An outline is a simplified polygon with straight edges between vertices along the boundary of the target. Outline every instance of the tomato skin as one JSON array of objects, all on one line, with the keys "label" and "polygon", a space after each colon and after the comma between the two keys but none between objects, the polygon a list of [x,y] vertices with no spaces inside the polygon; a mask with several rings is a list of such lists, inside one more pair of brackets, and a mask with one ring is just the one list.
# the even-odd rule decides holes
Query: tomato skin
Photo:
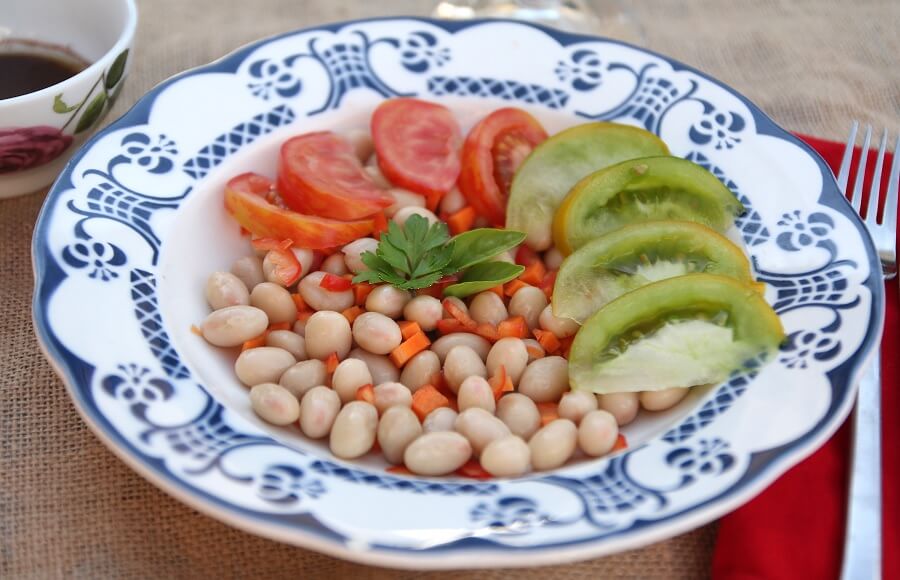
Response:
[{"label": "tomato skin", "polygon": [[462,154],[462,167],[459,179],[459,187],[469,204],[494,225],[501,226],[505,223],[506,207],[510,184],[515,171],[532,149],[547,138],[547,133],[535,118],[523,110],[509,107],[496,110],[480,121],[471,129],[464,142]]},{"label": "tomato skin", "polygon": [[433,209],[441,198],[455,186],[460,170],[460,145],[462,141],[461,131],[453,113],[442,105],[411,98],[396,98],[384,102],[374,111],[371,121],[371,131],[380,170],[392,184],[425,196],[428,200],[428,206]]},{"label": "tomato skin", "polygon": [[278,188],[287,206],[297,212],[342,220],[353,220],[370,216],[394,203],[394,199],[386,192],[378,187],[363,168],[350,143],[331,132],[324,131],[303,134],[289,139],[282,144],[279,157],[278,176]]},{"label": "tomato skin", "polygon": [[343,245],[368,234],[372,231],[373,223],[371,219],[344,222],[315,216],[311,216],[280,208],[268,202],[265,197],[273,190],[273,182],[266,177],[253,173],[245,173],[235,177],[228,182],[225,189],[225,208],[243,228],[260,237],[282,240],[290,239],[298,247],[313,249],[320,249]]}]

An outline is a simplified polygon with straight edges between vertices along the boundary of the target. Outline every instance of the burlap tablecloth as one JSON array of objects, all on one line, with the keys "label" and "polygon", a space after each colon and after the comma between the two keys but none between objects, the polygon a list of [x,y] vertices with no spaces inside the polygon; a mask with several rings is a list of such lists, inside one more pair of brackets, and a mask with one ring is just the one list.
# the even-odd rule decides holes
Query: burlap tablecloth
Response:
[{"label": "burlap tablecloth", "polygon": [[[127,468],[98,442],[78,417],[62,385],[38,350],[30,318],[32,283],[30,248],[33,225],[44,195],[36,195],[0,202],[0,325],[3,335],[0,351],[0,578],[192,578],[211,577],[312,578],[469,577],[473,572],[415,573],[365,567],[251,536],[195,512],[166,495]],[[852,118],[900,129],[900,76],[898,72],[900,3],[895,0],[764,0],[692,0],[684,2],[620,0],[641,26],[648,46],[696,66],[740,90],[788,129],[842,140]],[[208,62],[251,40],[287,30],[336,20],[390,14],[428,14],[433,1],[385,0],[378,2],[275,0],[146,0],[139,2],[140,20],[132,73],[111,118],[115,118],[157,82],[184,69]],[[706,578],[715,537],[715,524],[647,548],[578,564],[514,572],[518,578]],[[501,578],[510,571],[492,571],[479,576]]]}]

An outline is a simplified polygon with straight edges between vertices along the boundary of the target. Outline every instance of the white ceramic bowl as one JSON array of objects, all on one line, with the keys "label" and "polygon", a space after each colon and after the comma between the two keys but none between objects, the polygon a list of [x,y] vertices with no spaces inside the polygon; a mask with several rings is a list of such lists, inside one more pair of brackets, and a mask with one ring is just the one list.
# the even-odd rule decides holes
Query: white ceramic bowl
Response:
[{"label": "white ceramic bowl", "polygon": [[20,0],[5,3],[0,11],[0,43],[21,40],[52,44],[70,50],[91,64],[81,72],[59,83],[28,94],[0,100],[0,198],[24,194],[40,189],[53,181],[72,154],[108,112],[122,87],[130,64],[129,52],[137,23],[137,10],[133,0]]}]

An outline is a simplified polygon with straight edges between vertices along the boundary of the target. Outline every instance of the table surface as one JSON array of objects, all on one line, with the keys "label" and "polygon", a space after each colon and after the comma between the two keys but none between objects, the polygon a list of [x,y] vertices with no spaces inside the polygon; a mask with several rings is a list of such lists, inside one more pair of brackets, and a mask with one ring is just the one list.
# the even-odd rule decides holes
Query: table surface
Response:
[{"label": "table surface", "polygon": [[[455,578],[474,576],[472,572],[417,573],[367,567],[251,536],[202,515],[167,496],[126,467],[97,440],[79,418],[62,385],[38,349],[32,329],[30,241],[42,193],[0,202],[0,317],[6,338],[0,348],[0,578],[82,577],[89,578],[207,577],[326,578],[349,576],[364,578],[413,577]],[[900,35],[900,3],[895,0],[689,0],[684,2],[595,0],[588,4],[622,6],[641,29],[646,46],[695,66],[741,91],[787,129],[843,141],[852,118],[900,130]],[[185,69],[211,61],[248,42],[271,34],[332,21],[383,15],[427,15],[434,3],[429,0],[384,0],[376,3],[341,0],[139,0],[140,16],[133,69],[110,119],[115,119],[158,82]],[[715,536],[715,523],[690,533],[637,550],[581,563],[515,572],[519,578],[584,578],[591,577],[692,579],[707,577]],[[479,573],[480,577],[504,577],[508,570]]]}]

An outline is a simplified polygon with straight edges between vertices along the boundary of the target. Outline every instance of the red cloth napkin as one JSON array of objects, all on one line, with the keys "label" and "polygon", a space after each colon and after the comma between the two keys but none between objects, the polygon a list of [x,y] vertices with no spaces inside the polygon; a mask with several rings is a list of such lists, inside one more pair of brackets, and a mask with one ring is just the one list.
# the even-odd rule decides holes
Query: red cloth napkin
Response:
[{"label": "red cloth napkin", "polygon": [[[807,459],[790,470],[752,501],[721,519],[712,567],[712,575],[715,580],[767,580],[830,579],[840,577],[848,483],[851,424],[849,419],[830,440]],[[900,580],[900,429],[900,367],[897,356],[900,339],[900,308],[898,304],[898,284],[896,279],[886,285],[886,313],[882,352],[883,514],[883,578]],[[814,147],[837,174],[845,144],[800,135],[802,139]],[[870,150],[866,180],[870,182],[875,162],[875,152]],[[887,181],[888,160],[883,173],[884,186]]]}]

